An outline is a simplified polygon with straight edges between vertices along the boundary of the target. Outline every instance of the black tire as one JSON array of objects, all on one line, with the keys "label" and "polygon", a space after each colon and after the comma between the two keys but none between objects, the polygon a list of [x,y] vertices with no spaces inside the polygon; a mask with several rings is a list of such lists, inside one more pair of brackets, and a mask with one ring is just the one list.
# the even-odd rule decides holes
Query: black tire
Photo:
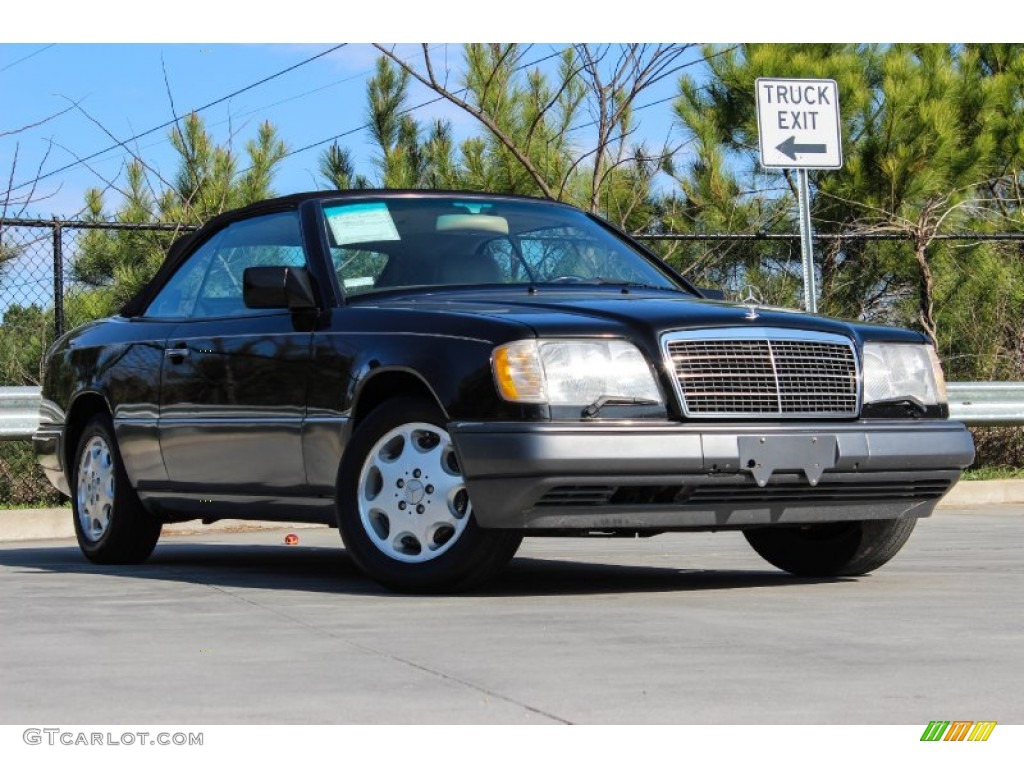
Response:
[{"label": "black tire", "polygon": [[82,551],[89,560],[102,564],[134,564],[144,562],[155,548],[163,524],[144,509],[126,474],[109,415],[97,414],[88,421],[79,437],[72,466],[71,481],[73,516],[77,540]]},{"label": "black tire", "polygon": [[808,577],[829,577],[861,575],[877,569],[894,557],[908,539],[915,526],[916,518],[899,520],[872,520],[810,525],[797,528],[762,528],[743,531],[746,539],[757,553],[771,564],[794,575]]},{"label": "black tire", "polygon": [[518,531],[479,528],[474,519],[471,506],[439,407],[425,399],[404,397],[388,400],[366,416],[345,448],[337,481],[337,509],[339,528],[347,553],[368,576],[391,589],[404,592],[458,592],[477,587],[498,573],[515,554],[523,538]]}]

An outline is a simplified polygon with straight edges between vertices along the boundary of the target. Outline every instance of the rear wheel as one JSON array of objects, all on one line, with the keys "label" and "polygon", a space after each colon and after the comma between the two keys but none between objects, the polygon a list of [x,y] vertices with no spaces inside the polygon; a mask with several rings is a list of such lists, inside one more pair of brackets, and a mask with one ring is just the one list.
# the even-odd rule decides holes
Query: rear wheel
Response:
[{"label": "rear wheel", "polygon": [[393,589],[412,592],[461,591],[479,585],[497,573],[515,553],[523,537],[514,531],[479,528],[473,517],[473,508],[441,410],[424,398],[397,398],[384,403],[366,417],[345,449],[338,480],[338,516],[340,533],[351,557],[370,577]]},{"label": "rear wheel", "polygon": [[126,475],[110,419],[105,413],[93,417],[85,426],[79,438],[73,466],[72,502],[76,535],[81,551],[92,561],[105,564],[128,564],[144,562],[152,552],[160,535],[162,524],[144,509]]},{"label": "rear wheel", "polygon": [[872,520],[810,525],[797,528],[761,528],[744,531],[744,536],[756,552],[772,565],[798,576],[825,577],[860,575],[874,570],[888,562],[902,547],[914,529],[916,517],[903,520]]}]

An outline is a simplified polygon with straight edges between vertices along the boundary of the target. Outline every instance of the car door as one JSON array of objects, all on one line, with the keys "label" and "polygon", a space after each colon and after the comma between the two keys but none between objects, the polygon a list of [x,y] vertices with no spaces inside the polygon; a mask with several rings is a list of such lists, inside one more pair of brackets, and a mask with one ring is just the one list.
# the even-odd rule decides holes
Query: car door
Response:
[{"label": "car door", "polygon": [[193,495],[225,496],[301,495],[307,486],[301,447],[301,431],[305,414],[312,332],[289,310],[249,309],[242,298],[243,270],[257,266],[308,266],[297,212],[288,211],[250,218],[230,225],[216,235],[202,255],[202,278],[189,288],[194,298],[167,338],[161,378],[159,438],[170,490]]}]

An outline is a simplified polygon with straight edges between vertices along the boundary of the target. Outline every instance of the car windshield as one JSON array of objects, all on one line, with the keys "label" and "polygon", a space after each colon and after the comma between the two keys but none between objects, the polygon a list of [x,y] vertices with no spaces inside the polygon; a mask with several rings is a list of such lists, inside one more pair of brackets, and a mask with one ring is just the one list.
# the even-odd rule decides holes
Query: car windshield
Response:
[{"label": "car windshield", "polygon": [[331,254],[340,284],[348,295],[378,290],[428,286],[576,284],[589,285],[645,286],[665,290],[683,289],[631,246],[580,211],[566,206],[515,199],[432,197],[364,198],[343,202],[326,202],[323,207]]}]

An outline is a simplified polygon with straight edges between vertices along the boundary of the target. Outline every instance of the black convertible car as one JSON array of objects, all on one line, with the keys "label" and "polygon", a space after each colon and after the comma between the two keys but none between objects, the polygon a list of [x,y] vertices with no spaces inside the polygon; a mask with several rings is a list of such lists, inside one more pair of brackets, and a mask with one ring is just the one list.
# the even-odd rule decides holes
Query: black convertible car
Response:
[{"label": "black convertible car", "polygon": [[644,535],[683,530],[738,530],[767,561],[794,574],[828,576],[863,574],[887,562],[973,459],[973,444],[963,425],[949,421],[942,372],[933,349],[917,332],[843,322],[790,311],[710,300],[640,245],[599,219],[567,205],[525,198],[464,193],[362,192],[290,195],[222,215],[174,245],[155,279],[116,316],[80,327],[58,340],[48,354],[36,454],[52,483],[72,499],[78,540],[87,558],[104,563],[139,563],[152,552],[164,522],[221,518],[320,522],[338,526],[350,556],[368,575],[393,588],[413,591],[466,589],[493,575],[514,555],[523,535]]}]

